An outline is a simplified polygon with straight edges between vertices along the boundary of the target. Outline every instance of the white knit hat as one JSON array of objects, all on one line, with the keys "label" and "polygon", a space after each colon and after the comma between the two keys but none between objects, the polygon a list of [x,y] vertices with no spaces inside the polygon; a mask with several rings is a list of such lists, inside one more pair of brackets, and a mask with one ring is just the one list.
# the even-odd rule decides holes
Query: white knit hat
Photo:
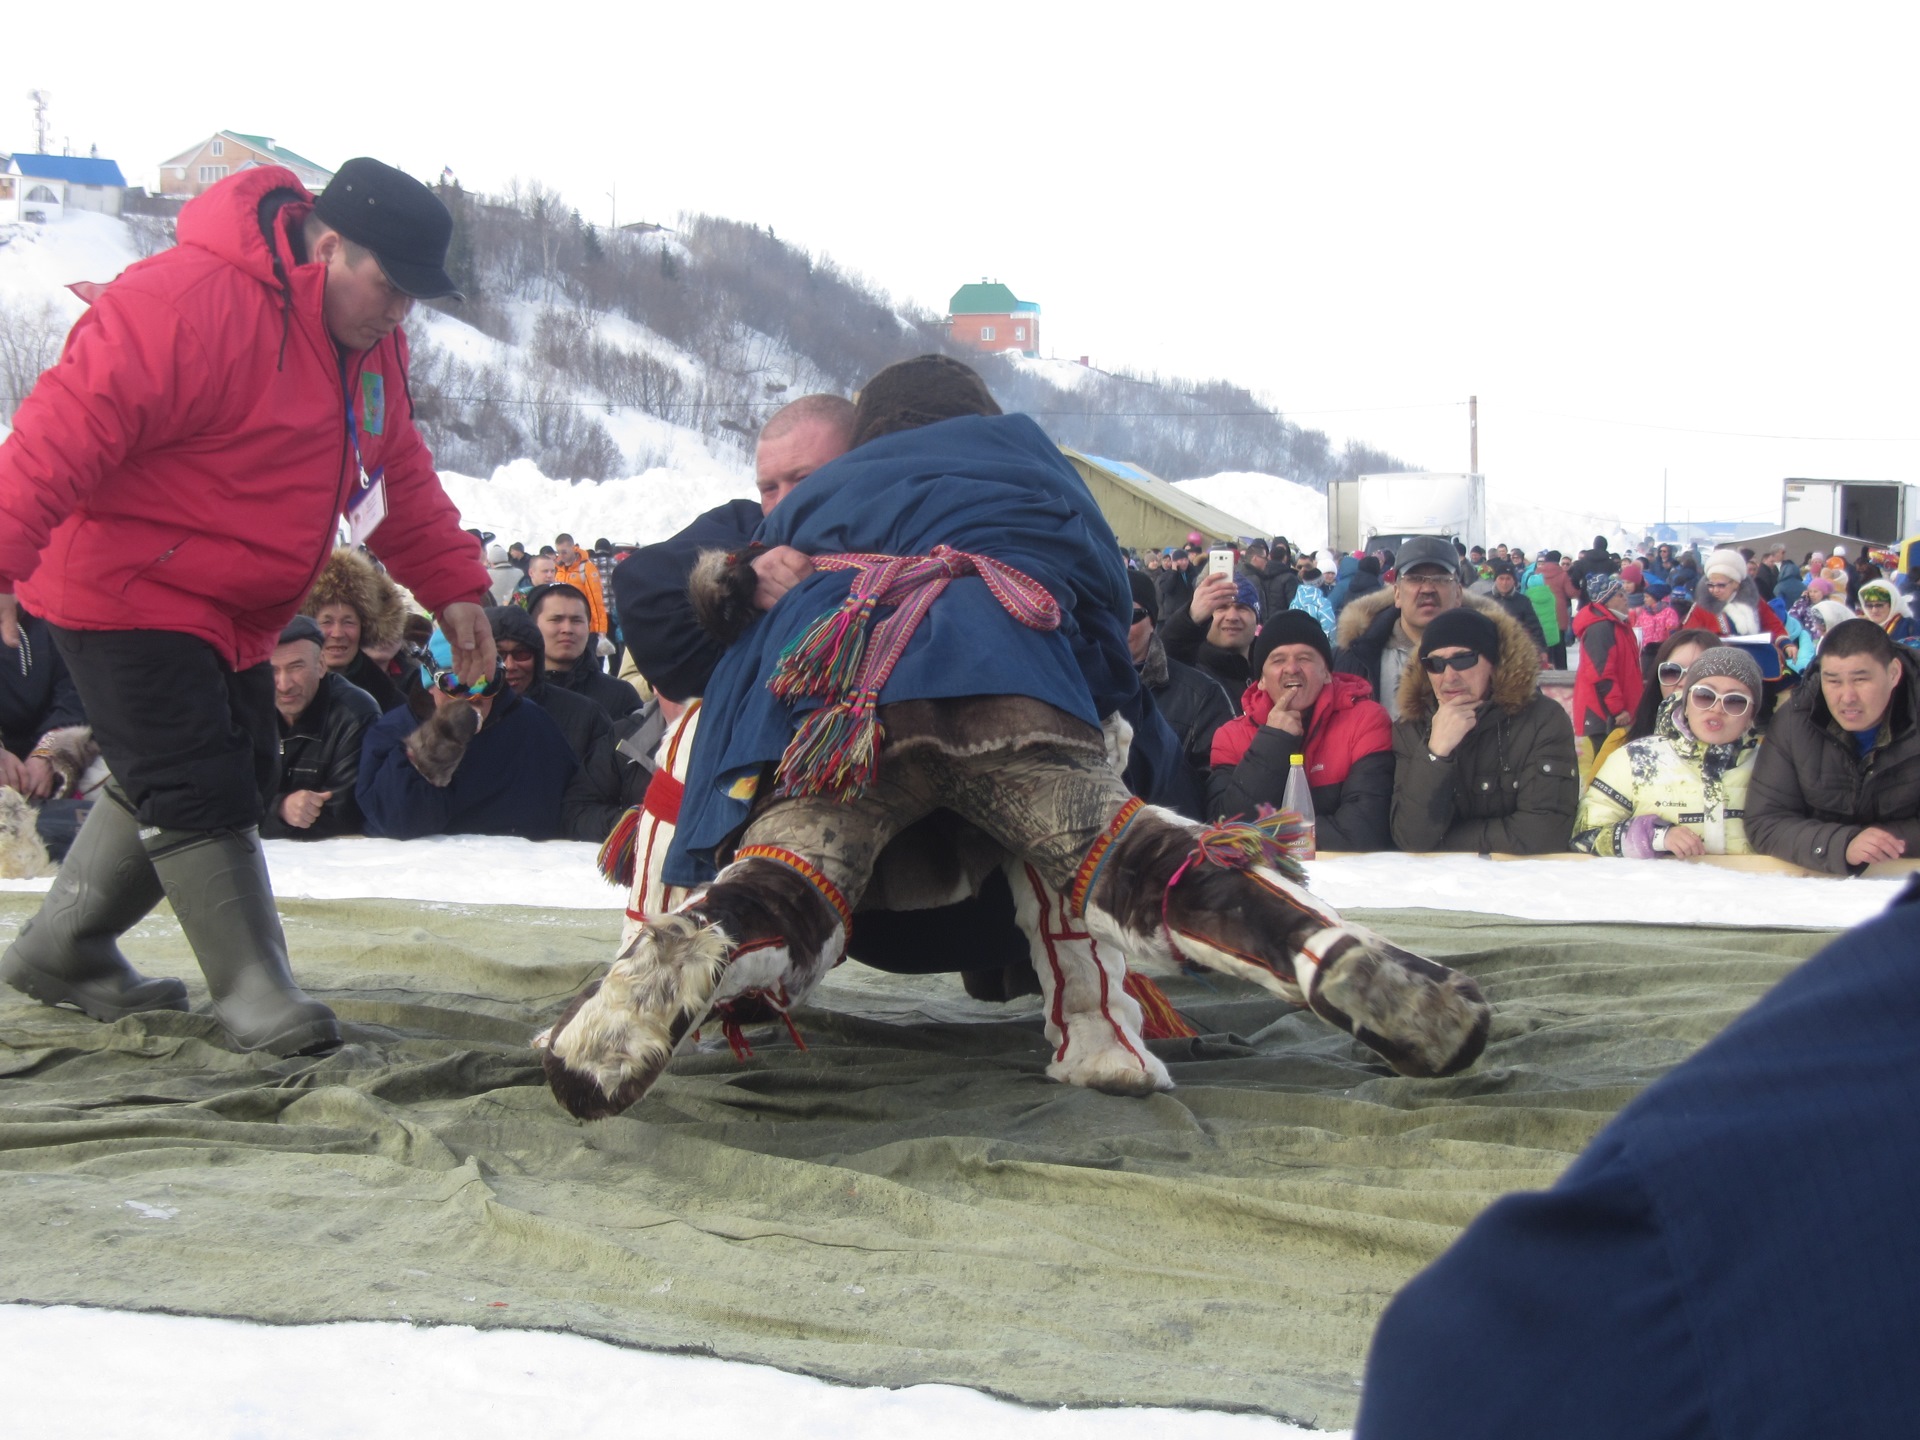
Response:
[{"label": "white knit hat", "polygon": [[1737,583],[1746,579],[1748,575],[1747,561],[1739,551],[1732,549],[1719,549],[1712,552],[1705,563],[1704,574],[1709,577],[1717,575]]}]

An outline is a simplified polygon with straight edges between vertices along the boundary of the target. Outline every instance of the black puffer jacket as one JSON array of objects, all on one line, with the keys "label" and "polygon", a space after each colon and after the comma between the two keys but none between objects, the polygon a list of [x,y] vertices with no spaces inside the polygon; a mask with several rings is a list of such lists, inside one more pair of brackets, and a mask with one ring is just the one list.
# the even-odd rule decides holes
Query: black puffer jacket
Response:
[{"label": "black puffer jacket", "polygon": [[1401,850],[1533,854],[1568,851],[1580,791],[1573,727],[1565,708],[1537,690],[1538,654],[1518,624],[1502,610],[1493,617],[1501,632],[1502,654],[1475,727],[1448,758],[1434,759],[1427,748],[1437,702],[1424,669],[1410,664],[1403,673],[1400,700],[1403,717],[1394,727],[1395,781],[1392,809],[1392,837]]},{"label": "black puffer jacket", "polygon": [[1234,717],[1235,707],[1223,687],[1209,675],[1196,668],[1170,659],[1157,633],[1150,638],[1147,657],[1140,667],[1142,683],[1153,695],[1156,705],[1179,739],[1182,755],[1194,779],[1192,808],[1178,807],[1195,819],[1202,818],[1200,800],[1209,770],[1210,751],[1215,730]]},{"label": "black puffer jacket", "polygon": [[[281,739],[281,773],[279,787],[259,828],[263,837],[307,840],[362,833],[363,819],[355,794],[364,735],[381,714],[378,701],[334,672],[325,675],[312,703],[291,727],[277,716]],[[281,817],[280,802],[286,795],[302,791],[332,792],[311,827],[303,829],[288,825]]]},{"label": "black puffer jacket", "polygon": [[1745,822],[1749,842],[1756,851],[1837,876],[1849,873],[1845,849],[1864,828],[1875,825],[1904,840],[1908,858],[1920,857],[1920,674],[1903,651],[1903,676],[1873,749],[1862,758],[1852,736],[1834,723],[1817,676],[1811,674],[1773,717],[1757,756],[1747,795]]},{"label": "black puffer jacket", "polygon": [[0,742],[17,757],[24,759],[48,730],[88,724],[81,701],[46,622],[21,610],[19,614],[22,645],[10,649],[0,643]]}]

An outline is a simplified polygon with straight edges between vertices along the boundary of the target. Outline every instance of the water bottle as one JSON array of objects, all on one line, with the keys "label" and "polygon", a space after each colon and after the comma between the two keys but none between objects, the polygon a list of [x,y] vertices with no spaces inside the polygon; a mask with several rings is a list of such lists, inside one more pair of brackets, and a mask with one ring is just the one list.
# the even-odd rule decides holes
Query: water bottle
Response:
[{"label": "water bottle", "polygon": [[1281,810],[1298,816],[1303,824],[1297,838],[1286,846],[1287,852],[1296,859],[1306,861],[1316,857],[1315,812],[1303,754],[1291,755],[1290,771],[1284,791]]}]

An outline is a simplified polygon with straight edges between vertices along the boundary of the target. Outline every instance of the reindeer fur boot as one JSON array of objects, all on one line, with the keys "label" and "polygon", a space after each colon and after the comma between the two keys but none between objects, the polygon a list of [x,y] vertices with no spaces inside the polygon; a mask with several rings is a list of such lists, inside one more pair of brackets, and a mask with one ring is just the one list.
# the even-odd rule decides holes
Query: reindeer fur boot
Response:
[{"label": "reindeer fur boot", "polygon": [[1108,833],[1112,839],[1094,869],[1087,909],[1088,930],[1136,957],[1180,958],[1247,979],[1307,1008],[1375,1050],[1398,1074],[1421,1078],[1449,1075],[1471,1066],[1485,1048],[1492,1011],[1473,979],[1406,951],[1359,927],[1349,925],[1305,889],[1295,866],[1218,859],[1207,843],[1234,831],[1206,831],[1167,811],[1143,808]]},{"label": "reindeer fur boot", "polygon": [[1047,885],[1032,865],[1015,861],[1007,865],[1019,922],[1032,946],[1034,967],[1040,979],[1046,1037],[1053,1050],[1045,1073],[1054,1080],[1117,1095],[1140,1096],[1175,1088],[1171,1075],[1142,1039],[1140,1006],[1125,989],[1126,963],[1117,950],[1101,947],[1083,921],[1072,918],[1064,896]]},{"label": "reindeer fur boot", "polygon": [[641,1099],[664,1071],[678,1045],[722,1002],[745,996],[766,996],[781,1012],[800,1000],[844,951],[849,930],[844,905],[835,891],[832,903],[806,874],[781,861],[756,857],[736,861],[673,914],[647,920],[607,973],[573,1000],[554,1025],[535,1039],[551,1091],[570,1113],[584,1120],[617,1115]]}]

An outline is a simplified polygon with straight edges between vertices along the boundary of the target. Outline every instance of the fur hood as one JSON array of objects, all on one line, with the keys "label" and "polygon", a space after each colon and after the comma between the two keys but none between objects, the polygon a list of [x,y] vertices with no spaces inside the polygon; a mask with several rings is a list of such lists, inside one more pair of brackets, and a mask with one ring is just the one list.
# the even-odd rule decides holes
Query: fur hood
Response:
[{"label": "fur hood", "polygon": [[398,642],[402,638],[407,611],[402,591],[388,576],[363,555],[350,548],[335,549],[299,611],[313,617],[326,605],[345,602],[357,612],[361,623],[361,647],[380,649]]},{"label": "fur hood", "polygon": [[[1534,643],[1522,626],[1501,606],[1489,599],[1468,595],[1465,602],[1495,622],[1500,632],[1502,655],[1494,671],[1489,699],[1509,715],[1516,714],[1532,700],[1537,690],[1539,669],[1538,654]],[[1411,719],[1426,723],[1438,704],[1423,667],[1410,662],[1403,671],[1398,698],[1398,712],[1402,719]]]},{"label": "fur hood", "polygon": [[1338,620],[1333,644],[1336,651],[1349,648],[1364,635],[1380,613],[1394,605],[1394,590],[1392,586],[1383,586],[1380,590],[1368,592],[1350,601],[1342,610]]}]

